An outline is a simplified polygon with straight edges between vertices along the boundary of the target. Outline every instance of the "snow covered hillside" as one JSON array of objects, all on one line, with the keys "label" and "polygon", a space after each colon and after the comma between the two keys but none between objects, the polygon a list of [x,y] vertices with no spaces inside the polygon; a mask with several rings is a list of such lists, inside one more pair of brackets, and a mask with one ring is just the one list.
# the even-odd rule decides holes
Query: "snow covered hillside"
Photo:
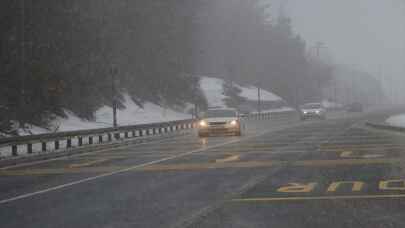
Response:
[{"label": "snow covered hillside", "polygon": [[[174,120],[188,119],[192,116],[185,111],[175,111],[170,108],[166,108],[149,102],[145,103],[143,109],[134,103],[128,94],[124,94],[124,103],[125,109],[119,110],[117,116],[119,126],[159,122]],[[35,134],[54,132],[88,129],[92,129],[112,126],[112,107],[105,106],[96,111],[94,121],[89,121],[81,119],[68,110],[64,110],[67,118],[58,117],[50,123],[50,127],[47,129],[36,126],[30,126],[26,129],[19,131],[20,135]],[[226,97],[223,93],[223,86],[224,80],[212,77],[202,77],[200,83],[201,88],[206,96],[209,107],[226,107],[224,100]],[[244,97],[248,102],[251,101],[253,107],[255,107],[257,102],[257,87],[251,86],[246,86],[236,85],[241,91],[240,96]],[[261,89],[261,98],[264,105],[267,102],[282,102],[283,100],[278,96],[268,91]],[[292,109],[279,105],[271,110],[278,111],[286,111]],[[263,110],[269,111],[271,108],[263,106]]]},{"label": "snow covered hillside", "polygon": [[[201,88],[206,96],[208,103],[209,107],[227,107],[223,100],[227,97],[223,93],[223,88],[224,80],[218,78],[210,77],[202,77],[200,83]],[[247,100],[253,101],[257,101],[258,97],[258,88],[254,86],[248,86],[244,87],[240,85],[236,84],[234,85],[241,90],[240,96],[245,98]],[[282,101],[282,98],[268,91],[261,89],[261,101]]]},{"label": "snow covered hillside", "polygon": [[[143,109],[134,103],[130,97],[126,94],[124,94],[124,100],[123,104],[126,108],[117,112],[118,126],[141,124],[186,119],[192,118],[190,114],[178,112],[168,108],[167,109],[155,104],[149,102],[145,103]],[[35,126],[31,126],[25,130],[20,130],[20,135],[35,134],[46,133],[60,131],[68,131],[100,128],[112,126],[112,120],[113,118],[112,107],[104,106],[95,113],[95,121],[89,121],[81,119],[71,112],[65,109],[66,118],[58,117],[50,123],[50,130]]]},{"label": "snow covered hillside", "polygon": [[401,115],[392,116],[386,120],[387,123],[391,125],[401,127],[405,127],[405,114],[401,114]]}]

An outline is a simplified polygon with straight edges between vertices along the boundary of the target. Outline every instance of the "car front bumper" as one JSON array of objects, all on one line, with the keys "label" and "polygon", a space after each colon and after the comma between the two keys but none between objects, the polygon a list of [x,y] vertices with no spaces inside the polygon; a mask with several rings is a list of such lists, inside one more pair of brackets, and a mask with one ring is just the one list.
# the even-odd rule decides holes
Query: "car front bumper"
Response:
[{"label": "car front bumper", "polygon": [[324,113],[320,113],[311,112],[307,113],[301,113],[301,117],[302,119],[309,118],[324,118],[325,116],[325,114]]},{"label": "car front bumper", "polygon": [[239,133],[240,131],[240,127],[239,125],[237,126],[214,126],[200,127],[197,131],[201,134],[222,134]]}]

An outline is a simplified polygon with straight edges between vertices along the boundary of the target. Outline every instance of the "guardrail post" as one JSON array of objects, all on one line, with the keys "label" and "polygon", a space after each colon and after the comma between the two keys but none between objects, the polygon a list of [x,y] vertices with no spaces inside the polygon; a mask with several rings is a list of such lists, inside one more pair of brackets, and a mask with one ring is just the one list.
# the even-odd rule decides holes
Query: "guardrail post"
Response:
[{"label": "guardrail post", "polygon": [[143,135],[143,129],[139,129],[141,130],[138,130],[139,136],[142,137]]},{"label": "guardrail post", "polygon": [[160,125],[158,129],[158,134],[162,134],[162,127]]},{"label": "guardrail post", "polygon": [[104,136],[100,135],[98,137],[98,142],[100,145],[103,141],[103,137]]},{"label": "guardrail post", "polygon": [[40,143],[42,144],[42,152],[46,152],[47,150],[47,143],[45,142]]},{"label": "guardrail post", "polygon": [[118,132],[119,133],[115,133],[114,136],[115,139],[118,140],[120,139],[120,133]]},{"label": "guardrail post", "polygon": [[112,137],[111,133],[108,133],[108,141],[111,142],[112,141]]},{"label": "guardrail post", "polygon": [[156,135],[156,128],[154,126],[152,129],[152,134],[155,135]]},{"label": "guardrail post", "polygon": [[59,150],[60,145],[58,140],[54,141],[55,150]]},{"label": "guardrail post", "polygon": [[78,146],[82,146],[83,144],[83,138],[82,137],[78,137]]},{"label": "guardrail post", "polygon": [[91,136],[89,136],[88,140],[89,138],[89,142],[87,143],[92,144],[93,144],[93,137]]},{"label": "guardrail post", "polygon": [[28,143],[27,146],[27,152],[28,154],[32,154],[33,150],[32,149],[32,143]]},{"label": "guardrail post", "polygon": [[124,135],[125,138],[129,138],[129,136],[128,132],[125,132]]},{"label": "guardrail post", "polygon": [[71,138],[68,138],[67,141],[67,145],[66,146],[67,148],[71,148],[72,146],[72,142]]},{"label": "guardrail post", "polygon": [[12,145],[12,156],[18,156],[18,149],[17,145]]}]

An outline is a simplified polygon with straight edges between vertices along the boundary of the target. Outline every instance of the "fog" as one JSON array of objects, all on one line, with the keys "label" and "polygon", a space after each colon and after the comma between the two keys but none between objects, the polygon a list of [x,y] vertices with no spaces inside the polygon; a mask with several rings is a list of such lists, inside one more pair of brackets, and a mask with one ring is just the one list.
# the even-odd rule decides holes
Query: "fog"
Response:
[{"label": "fog", "polygon": [[275,10],[274,15],[282,11],[291,17],[295,31],[301,35],[306,40],[309,47],[313,46],[318,41],[324,42],[327,48],[321,51],[322,58],[332,58],[335,63],[344,64],[369,72],[382,80],[387,96],[391,97],[393,102],[400,102],[405,99],[405,94],[400,92],[405,90],[405,1],[398,0],[297,0],[271,0]]}]

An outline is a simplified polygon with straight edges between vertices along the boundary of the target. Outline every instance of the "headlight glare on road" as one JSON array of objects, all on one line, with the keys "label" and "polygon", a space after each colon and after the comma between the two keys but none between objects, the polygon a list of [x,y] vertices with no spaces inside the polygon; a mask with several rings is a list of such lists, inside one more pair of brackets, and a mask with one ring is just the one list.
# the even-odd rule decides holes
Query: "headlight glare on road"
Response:
[{"label": "headlight glare on road", "polygon": [[199,126],[202,127],[206,127],[208,125],[206,121],[205,120],[201,120],[199,123]]},{"label": "headlight glare on road", "polygon": [[237,120],[232,120],[230,123],[230,125],[235,126],[239,123],[238,122]]}]

